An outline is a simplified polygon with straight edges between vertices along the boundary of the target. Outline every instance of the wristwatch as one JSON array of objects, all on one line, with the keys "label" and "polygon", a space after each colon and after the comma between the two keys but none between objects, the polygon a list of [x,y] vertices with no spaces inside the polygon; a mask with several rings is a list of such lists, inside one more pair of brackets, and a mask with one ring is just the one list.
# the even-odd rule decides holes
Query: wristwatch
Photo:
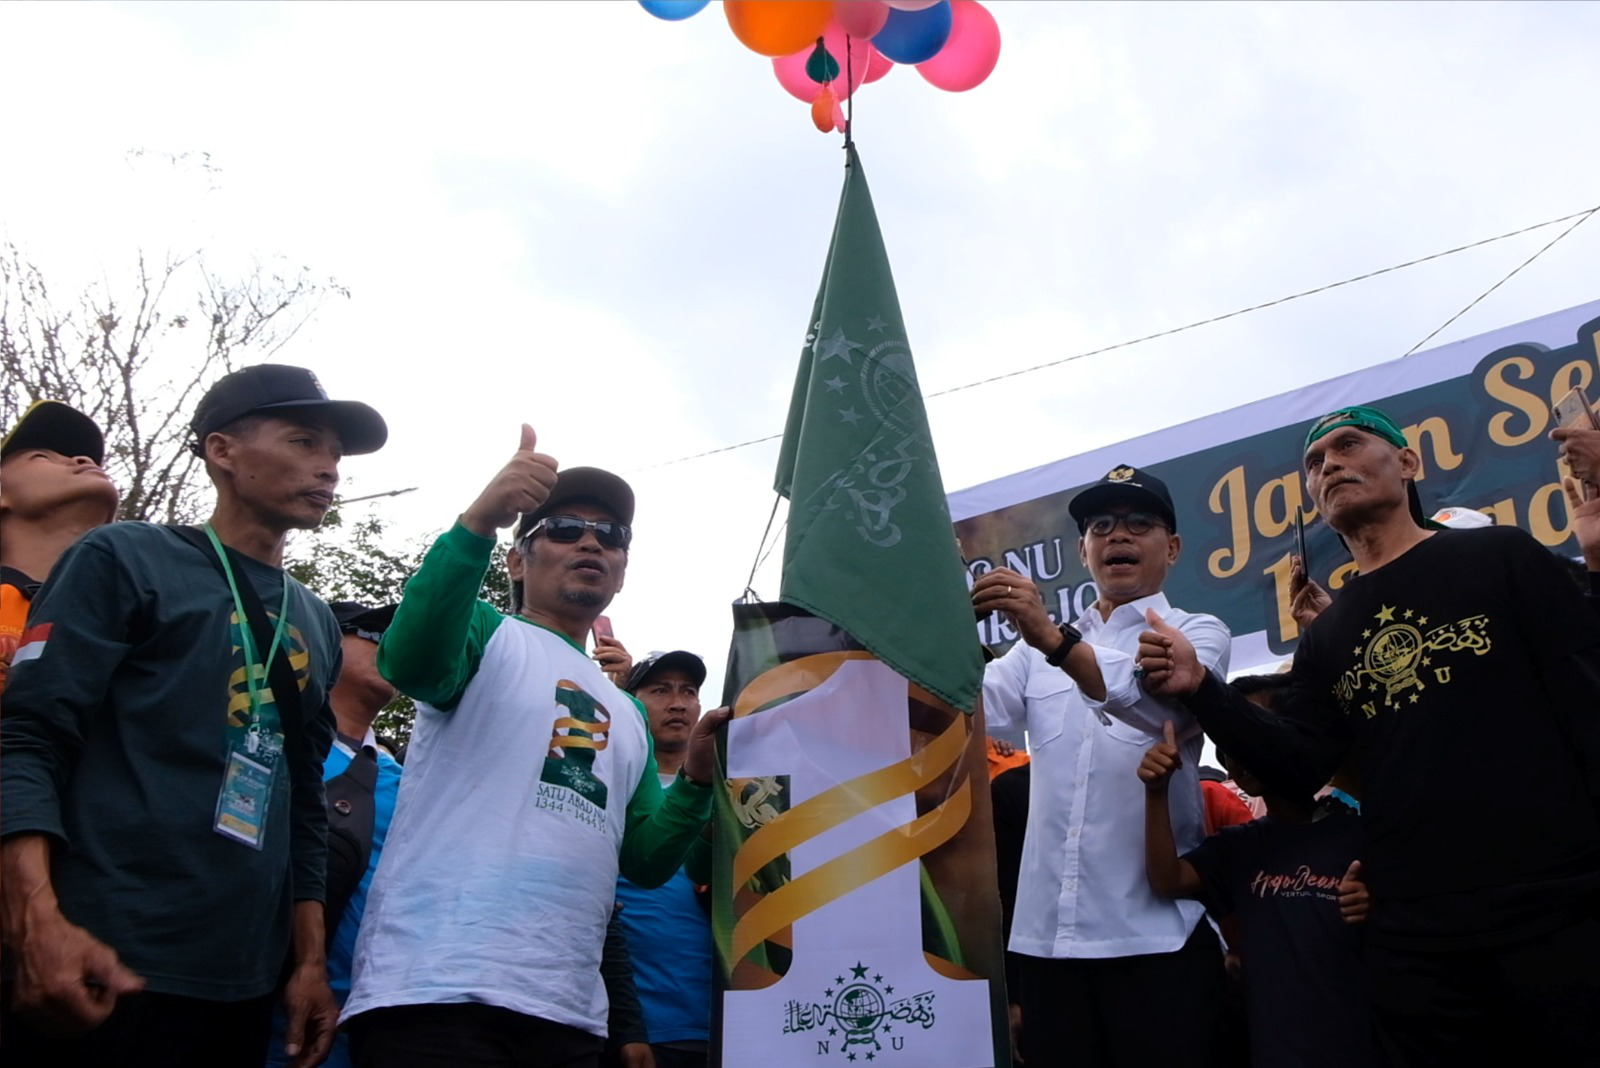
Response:
[{"label": "wristwatch", "polygon": [[1083,640],[1082,634],[1068,622],[1063,622],[1058,626],[1063,640],[1059,646],[1045,657],[1046,664],[1055,667],[1060,667],[1072,648]]}]

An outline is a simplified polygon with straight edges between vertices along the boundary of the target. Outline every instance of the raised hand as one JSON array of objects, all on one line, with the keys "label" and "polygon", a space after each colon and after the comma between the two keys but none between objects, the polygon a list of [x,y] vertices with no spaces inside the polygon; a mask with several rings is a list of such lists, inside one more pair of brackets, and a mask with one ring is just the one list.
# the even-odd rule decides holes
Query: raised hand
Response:
[{"label": "raised hand", "polygon": [[1053,651],[1062,638],[1055,623],[1051,621],[1038,588],[1032,580],[1011,568],[997,567],[979,577],[973,585],[972,598],[974,610],[984,617],[996,611],[1002,612],[1026,643],[1047,653]]},{"label": "raised hand", "polygon": [[731,717],[731,708],[721,707],[704,713],[692,729],[683,768],[684,776],[701,785],[709,785],[713,778],[716,753],[716,733]]},{"label": "raised hand", "polygon": [[593,659],[599,664],[606,675],[619,688],[623,686],[633,666],[631,655],[619,640],[611,635],[595,633]]},{"label": "raised hand", "polygon": [[1342,878],[1338,888],[1338,898],[1341,917],[1347,924],[1360,924],[1365,923],[1370,904],[1370,896],[1367,886],[1361,879],[1361,861],[1355,860],[1350,865]]},{"label": "raised hand", "polygon": [[1146,693],[1166,697],[1183,697],[1195,693],[1206,675],[1192,644],[1182,632],[1166,623],[1154,609],[1147,609],[1146,619],[1150,629],[1142,632],[1135,663],[1143,671],[1142,686]]},{"label": "raised hand", "polygon": [[1169,779],[1182,765],[1182,758],[1176,742],[1175,729],[1170,719],[1163,724],[1163,740],[1147,750],[1136,772],[1147,790],[1163,792],[1167,789]]},{"label": "raised hand", "polygon": [[1322,587],[1308,576],[1300,557],[1294,556],[1293,560],[1290,581],[1291,604],[1290,613],[1302,631],[1309,627],[1312,621],[1332,604],[1331,595]]},{"label": "raised hand", "polygon": [[535,511],[548,499],[556,481],[558,464],[554,458],[536,451],[537,437],[531,426],[523,423],[519,447],[503,468],[494,476],[461,518],[462,524],[475,533],[485,537],[494,537],[497,530],[514,525],[522,513]]},{"label": "raised hand", "polygon": [[1589,570],[1600,571],[1600,497],[1589,501],[1583,501],[1580,484],[1575,478],[1567,477],[1562,480],[1571,518],[1571,525]]}]

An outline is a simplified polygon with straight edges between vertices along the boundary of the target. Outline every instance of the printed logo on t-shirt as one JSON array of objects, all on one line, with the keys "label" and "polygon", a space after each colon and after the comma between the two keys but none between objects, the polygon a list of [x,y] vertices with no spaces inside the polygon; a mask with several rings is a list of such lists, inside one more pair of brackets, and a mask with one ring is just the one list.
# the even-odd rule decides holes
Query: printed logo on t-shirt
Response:
[{"label": "printed logo on t-shirt", "polygon": [[1489,616],[1477,615],[1427,630],[1429,618],[1406,608],[1396,620],[1396,608],[1383,605],[1373,618],[1377,628],[1369,627],[1360,633],[1366,644],[1355,646],[1352,655],[1357,658],[1357,665],[1346,671],[1335,686],[1335,694],[1345,712],[1350,715],[1358,708],[1367,719],[1377,715],[1379,705],[1394,712],[1419,702],[1421,693],[1431,685],[1447,685],[1451,680],[1453,654],[1470,653],[1478,657],[1490,652]]},{"label": "printed logo on t-shirt", "polygon": [[1250,892],[1263,899],[1272,898],[1292,898],[1313,897],[1336,901],[1342,875],[1320,875],[1313,872],[1308,865],[1301,865],[1292,872],[1272,874],[1263,869],[1259,870],[1249,883]]},{"label": "printed logo on t-shirt", "polygon": [[[226,730],[229,750],[245,753],[271,768],[281,754],[283,741],[282,726],[266,667],[260,663],[254,666],[259,713],[253,708],[246,679],[247,666],[241,635],[241,622],[236,611],[230,614],[231,643]],[[300,691],[304,693],[310,678],[310,655],[303,633],[291,621],[283,633],[282,643]],[[269,618],[275,626],[277,616],[269,610]],[[257,650],[257,656],[264,656],[268,650]]]},{"label": "printed logo on t-shirt", "polygon": [[575,681],[563,679],[557,682],[554,699],[567,713],[554,721],[549,748],[540,778],[536,807],[570,814],[580,821],[597,827],[603,825],[609,788],[594,771],[596,754],[608,746],[611,714]]}]

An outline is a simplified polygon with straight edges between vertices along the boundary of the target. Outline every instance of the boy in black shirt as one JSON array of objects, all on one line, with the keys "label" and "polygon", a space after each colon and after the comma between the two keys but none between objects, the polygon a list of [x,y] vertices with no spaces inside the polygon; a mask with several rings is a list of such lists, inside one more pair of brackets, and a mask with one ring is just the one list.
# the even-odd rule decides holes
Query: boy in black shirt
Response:
[{"label": "boy in black shirt", "polygon": [[[1301,638],[1283,716],[1269,716],[1199,666],[1183,636],[1155,617],[1139,651],[1148,690],[1182,698],[1216,742],[1277,790],[1301,795],[1315,789],[1354,748],[1363,784],[1364,873],[1374,898],[1367,936],[1368,990],[1381,1049],[1393,1064],[1472,1064],[1509,1047],[1534,1063],[1586,1062],[1600,1046],[1600,981],[1593,968],[1600,955],[1600,818],[1600,624],[1551,554],[1516,527],[1437,532],[1422,527],[1412,484],[1421,462],[1394,421],[1375,409],[1355,407],[1327,415],[1310,427],[1304,453],[1307,487],[1321,515],[1346,541],[1360,570]],[[1465,816],[1459,801],[1463,775],[1489,760],[1516,769],[1528,782]]]},{"label": "boy in black shirt", "polygon": [[[1252,1063],[1263,1068],[1365,1068],[1376,1065],[1360,963],[1360,924],[1365,920],[1365,888],[1355,879],[1362,840],[1359,818],[1346,807],[1315,819],[1309,795],[1293,800],[1267,788],[1236,761],[1224,761],[1241,788],[1267,801],[1267,817],[1223,829],[1180,858],[1176,853],[1166,798],[1167,781],[1182,759],[1170,739],[1151,747],[1137,771],[1146,788],[1146,857],[1149,884],[1158,895],[1202,898],[1216,917],[1235,915],[1239,924],[1239,949]],[[1245,676],[1233,684],[1264,708],[1272,710],[1290,683],[1286,676]]]}]

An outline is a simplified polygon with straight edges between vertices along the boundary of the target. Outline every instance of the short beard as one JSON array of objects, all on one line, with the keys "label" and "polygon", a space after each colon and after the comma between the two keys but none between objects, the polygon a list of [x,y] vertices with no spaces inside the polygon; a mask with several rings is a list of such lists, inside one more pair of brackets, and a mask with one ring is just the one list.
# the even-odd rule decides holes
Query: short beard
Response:
[{"label": "short beard", "polygon": [[563,588],[558,591],[562,602],[569,605],[588,608],[595,607],[604,607],[608,599],[598,591],[586,588],[579,588],[575,589]]}]

